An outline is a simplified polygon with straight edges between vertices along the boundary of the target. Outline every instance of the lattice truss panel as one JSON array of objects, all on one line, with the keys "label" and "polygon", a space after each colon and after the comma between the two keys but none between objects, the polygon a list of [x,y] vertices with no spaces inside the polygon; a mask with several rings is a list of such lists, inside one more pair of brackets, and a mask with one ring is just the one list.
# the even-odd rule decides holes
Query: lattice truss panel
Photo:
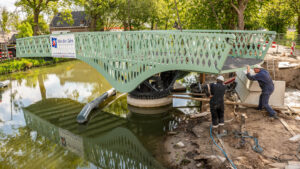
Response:
[{"label": "lattice truss panel", "polygon": [[234,39],[234,43],[232,43],[232,48],[230,51],[229,55],[233,57],[248,58],[264,59],[265,56],[270,46],[275,38],[276,32],[272,31],[243,31],[223,30],[225,31],[217,30],[185,30],[185,32],[202,33],[206,33],[227,34],[234,34],[236,38]]},{"label": "lattice truss panel", "polygon": [[[170,70],[177,70],[192,71],[208,73],[220,73],[228,56],[236,58],[244,58],[263,59],[273,39],[275,32],[253,31],[214,31],[194,30],[192,31],[143,31],[121,32],[97,32],[75,33],[76,51],[77,58],[89,64],[98,70],[118,91],[125,92],[131,91],[142,82],[154,74]],[[38,36],[29,38],[17,39],[17,57],[51,57],[50,36]]]},{"label": "lattice truss panel", "polygon": [[[74,152],[72,147],[76,147],[75,153],[84,157],[101,168],[136,169],[161,169],[163,168],[144,147],[133,133],[128,129],[120,126],[124,124],[119,122],[127,120],[105,112],[97,112],[97,116],[92,120],[96,121],[90,121],[88,126],[83,128],[78,126],[75,120],[77,113],[81,109],[83,105],[71,100],[65,99],[51,98],[36,103],[24,108],[24,116],[27,126],[36,131],[41,135],[46,137],[56,143],[61,144],[61,138],[62,136],[59,131],[65,130],[72,139],[68,140],[67,143],[71,146],[65,146]],[[107,114],[107,119],[110,119],[107,125],[107,121],[100,118],[96,120],[98,117],[102,117]],[[75,129],[69,130],[67,129],[71,127]],[[91,136],[84,136],[88,133]],[[67,107],[71,107],[73,109],[68,109]],[[69,124],[66,126],[62,126],[65,124]],[[67,117],[73,117],[71,118],[65,118]]]}]

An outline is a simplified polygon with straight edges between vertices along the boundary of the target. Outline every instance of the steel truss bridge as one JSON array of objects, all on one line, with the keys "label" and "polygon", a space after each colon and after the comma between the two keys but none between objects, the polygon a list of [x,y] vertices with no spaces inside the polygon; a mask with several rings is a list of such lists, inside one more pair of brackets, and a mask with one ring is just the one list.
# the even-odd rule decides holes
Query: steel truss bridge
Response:
[{"label": "steel truss bridge", "polygon": [[[99,71],[115,89],[121,92],[128,92],[132,91],[140,84],[152,76],[159,73],[169,71],[177,71],[198,72],[216,74],[234,72],[248,65],[254,65],[262,62],[271,44],[275,37],[276,32],[266,31],[258,31],[206,30],[195,30],[171,31],[149,31],[103,32],[95,32],[73,33],[75,41],[76,58],[81,60],[87,63]],[[17,39],[17,57],[52,57],[50,35],[39,36]]]}]

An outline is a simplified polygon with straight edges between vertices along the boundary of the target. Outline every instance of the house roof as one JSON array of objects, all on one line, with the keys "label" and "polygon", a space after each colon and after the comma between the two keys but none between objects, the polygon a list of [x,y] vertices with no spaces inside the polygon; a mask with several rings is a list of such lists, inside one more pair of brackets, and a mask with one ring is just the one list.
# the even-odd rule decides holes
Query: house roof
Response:
[{"label": "house roof", "polygon": [[10,42],[10,43],[14,41],[11,41],[15,39],[12,39],[16,37],[13,37],[15,33],[16,35],[17,32],[16,31],[12,31],[8,33],[3,33],[1,30],[0,32],[0,43],[6,43]]},{"label": "house roof", "polygon": [[87,19],[87,16],[84,11],[73,11],[71,12],[74,23],[72,25],[68,24],[65,20],[64,22],[61,17],[61,13],[59,13],[56,15],[55,15],[50,24],[50,27],[84,27],[88,26],[89,23]]}]

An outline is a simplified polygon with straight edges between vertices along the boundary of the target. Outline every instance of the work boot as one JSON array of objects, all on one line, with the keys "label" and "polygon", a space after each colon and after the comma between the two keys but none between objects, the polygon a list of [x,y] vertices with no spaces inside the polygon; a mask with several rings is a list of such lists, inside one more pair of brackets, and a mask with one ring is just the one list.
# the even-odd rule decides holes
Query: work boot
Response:
[{"label": "work boot", "polygon": [[219,125],[212,125],[212,133],[217,136],[218,134],[218,129]]},{"label": "work boot", "polygon": [[219,128],[218,133],[221,137],[226,135],[227,133],[226,129],[225,131],[224,123],[220,123],[219,126],[218,130]]},{"label": "work boot", "polygon": [[279,117],[278,118],[277,113],[273,114],[275,115],[270,115],[270,118],[274,119],[278,119]]}]

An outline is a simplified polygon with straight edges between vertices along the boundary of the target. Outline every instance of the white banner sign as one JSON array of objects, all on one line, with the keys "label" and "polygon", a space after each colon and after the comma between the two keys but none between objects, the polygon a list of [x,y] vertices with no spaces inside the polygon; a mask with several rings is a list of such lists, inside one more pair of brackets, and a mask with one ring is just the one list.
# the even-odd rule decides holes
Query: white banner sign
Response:
[{"label": "white banner sign", "polygon": [[51,46],[52,57],[67,58],[76,58],[75,42],[75,38],[73,34],[68,34],[64,35],[52,35],[50,36]]}]

